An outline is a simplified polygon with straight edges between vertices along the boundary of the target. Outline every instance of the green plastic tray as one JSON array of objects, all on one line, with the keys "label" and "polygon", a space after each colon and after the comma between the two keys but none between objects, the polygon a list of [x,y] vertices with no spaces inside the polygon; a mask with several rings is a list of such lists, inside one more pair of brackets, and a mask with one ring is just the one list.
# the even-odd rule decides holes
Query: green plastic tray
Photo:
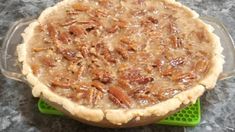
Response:
[{"label": "green plastic tray", "polygon": [[[200,123],[201,117],[200,104],[200,100],[198,99],[196,103],[189,106],[170,116],[159,122],[156,123],[159,124],[168,125],[181,126],[195,126]],[[57,111],[57,110],[46,103],[41,99],[38,102],[38,107],[40,112],[46,114],[62,116],[64,114],[61,112]]]}]

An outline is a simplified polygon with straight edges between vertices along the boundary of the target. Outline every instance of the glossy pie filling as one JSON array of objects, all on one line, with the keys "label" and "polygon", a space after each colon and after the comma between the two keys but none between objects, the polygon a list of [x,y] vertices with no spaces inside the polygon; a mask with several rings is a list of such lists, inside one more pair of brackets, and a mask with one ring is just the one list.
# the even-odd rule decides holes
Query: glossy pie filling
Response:
[{"label": "glossy pie filling", "polygon": [[210,64],[212,55],[211,48],[212,46],[211,41],[207,35],[207,30],[194,19],[190,13],[179,7],[160,1],[156,1],[151,5],[151,1],[137,0],[84,0],[76,3],[66,8],[51,16],[45,23],[41,23],[36,29],[36,33],[30,43],[31,43],[29,50],[30,56],[30,63],[33,73],[54,92],[75,102],[91,108],[99,108],[103,109],[112,108],[141,108],[155,104],[168,99],[185,90],[189,89],[198,84],[199,81],[204,78],[210,68]]}]

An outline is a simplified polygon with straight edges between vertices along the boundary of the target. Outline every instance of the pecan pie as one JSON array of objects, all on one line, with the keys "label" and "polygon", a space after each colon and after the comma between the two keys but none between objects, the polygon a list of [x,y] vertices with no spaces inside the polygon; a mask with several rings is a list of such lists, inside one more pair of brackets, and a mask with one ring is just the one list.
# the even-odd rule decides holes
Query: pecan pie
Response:
[{"label": "pecan pie", "polygon": [[222,48],[218,37],[212,33],[213,28],[203,22],[198,18],[198,14],[188,8],[173,0],[65,0],[45,10],[36,21],[30,24],[23,35],[24,41],[18,48],[19,61],[23,62],[23,73],[26,75],[27,79],[33,86],[32,92],[35,97],[42,97],[50,102],[60,106],[70,115],[83,121],[98,122],[105,122],[105,124],[121,125],[133,121],[140,121],[144,118],[152,117],[163,117],[185,105],[195,102],[198,97],[202,95],[205,90],[213,88],[221,71],[224,60],[222,54]]}]

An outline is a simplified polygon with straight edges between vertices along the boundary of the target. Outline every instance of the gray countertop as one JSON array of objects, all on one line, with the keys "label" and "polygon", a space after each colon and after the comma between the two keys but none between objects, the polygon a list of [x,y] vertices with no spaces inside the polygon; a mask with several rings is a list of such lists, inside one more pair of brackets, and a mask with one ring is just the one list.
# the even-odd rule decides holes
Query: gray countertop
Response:
[{"label": "gray countertop", "polygon": [[[200,131],[205,132],[203,131],[223,132],[221,131],[230,132],[235,131],[235,78],[233,78],[219,82],[215,89],[206,93],[201,99],[202,105],[202,119],[200,124],[194,128],[188,127],[178,127],[154,125],[150,125],[142,127],[123,129],[105,129],[86,125],[65,117],[60,117],[44,115],[39,112],[37,108],[37,103],[38,99],[32,97],[30,89],[26,84],[5,78],[0,72],[0,131],[15,131],[19,132],[44,131],[53,131],[57,132],[64,131],[68,132],[71,131],[83,131],[87,132],[94,131],[120,131],[131,132],[140,131],[144,132],[161,131],[174,131],[178,132],[185,131],[196,132]],[[11,24],[15,21],[19,19],[38,15],[44,8],[51,6],[59,0],[37,0],[33,1],[29,0],[0,0],[0,46],[3,41],[5,35]],[[224,23],[235,40],[235,0],[179,0],[202,15],[212,16],[217,18]]]}]

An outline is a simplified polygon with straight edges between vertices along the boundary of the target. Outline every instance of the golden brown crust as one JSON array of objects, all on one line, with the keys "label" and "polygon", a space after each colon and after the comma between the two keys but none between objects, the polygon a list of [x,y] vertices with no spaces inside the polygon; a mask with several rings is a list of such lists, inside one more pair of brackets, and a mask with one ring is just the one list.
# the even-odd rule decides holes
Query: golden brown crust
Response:
[{"label": "golden brown crust", "polygon": [[222,71],[222,65],[224,61],[222,54],[222,48],[220,44],[219,38],[211,32],[213,31],[211,27],[205,24],[199,19],[199,15],[190,9],[177,2],[173,0],[163,0],[166,2],[173,4],[182,8],[191,13],[193,18],[199,22],[197,23],[203,24],[206,28],[210,36],[214,46],[213,49],[214,54],[213,58],[212,67],[209,72],[205,79],[202,80],[199,85],[187,90],[182,92],[178,94],[172,98],[152,106],[141,109],[108,109],[104,110],[98,109],[92,109],[75,103],[64,97],[58,95],[51,91],[49,88],[39,81],[37,77],[32,74],[32,71],[28,63],[27,56],[28,44],[30,40],[34,33],[35,27],[40,23],[44,23],[47,17],[49,17],[55,12],[64,7],[68,6],[77,0],[65,0],[58,3],[56,6],[47,8],[45,11],[43,11],[38,20],[30,24],[30,25],[25,31],[22,35],[24,40],[24,42],[18,46],[17,51],[18,51],[19,61],[23,63],[23,73],[27,78],[28,82],[33,85],[32,92],[35,97],[43,96],[45,98],[50,101],[61,105],[72,115],[79,118],[94,122],[98,122],[103,120],[107,120],[112,123],[117,125],[121,125],[126,123],[133,119],[138,119],[138,117],[145,117],[153,115],[157,116],[161,116],[165,115],[171,111],[173,111],[178,108],[183,104],[194,103],[197,99],[199,97],[204,93],[205,89],[209,89],[214,87],[217,79],[219,75]]}]

